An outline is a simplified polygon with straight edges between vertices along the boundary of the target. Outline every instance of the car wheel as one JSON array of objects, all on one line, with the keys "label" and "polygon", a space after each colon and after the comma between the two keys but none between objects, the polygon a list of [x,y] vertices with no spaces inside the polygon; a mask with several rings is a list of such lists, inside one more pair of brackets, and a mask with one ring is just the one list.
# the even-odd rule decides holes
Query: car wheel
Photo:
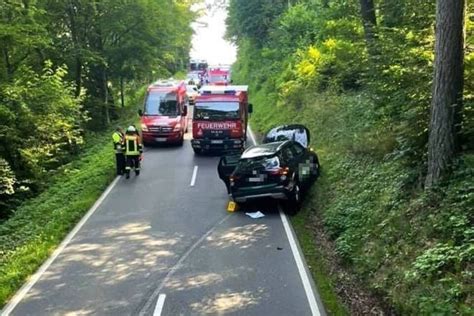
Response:
[{"label": "car wheel", "polygon": [[284,208],[284,212],[289,215],[294,215],[300,210],[301,206],[301,198],[302,198],[300,186],[298,182],[295,182],[294,186],[293,184],[293,189],[289,194],[288,200],[284,201],[283,206]]},{"label": "car wheel", "polygon": [[179,139],[178,146],[183,146],[184,142],[184,134],[180,140]]},{"label": "car wheel", "polygon": [[197,155],[201,155],[202,153],[202,149],[200,148],[193,148],[194,153]]}]

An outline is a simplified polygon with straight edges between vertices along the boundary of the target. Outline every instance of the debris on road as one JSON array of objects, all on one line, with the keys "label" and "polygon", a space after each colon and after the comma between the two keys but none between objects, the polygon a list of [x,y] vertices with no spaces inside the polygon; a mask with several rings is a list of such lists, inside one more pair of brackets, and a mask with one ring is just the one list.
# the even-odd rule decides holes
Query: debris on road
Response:
[{"label": "debris on road", "polygon": [[244,213],[248,216],[254,219],[257,219],[265,216],[264,214],[259,211],[251,213]]}]

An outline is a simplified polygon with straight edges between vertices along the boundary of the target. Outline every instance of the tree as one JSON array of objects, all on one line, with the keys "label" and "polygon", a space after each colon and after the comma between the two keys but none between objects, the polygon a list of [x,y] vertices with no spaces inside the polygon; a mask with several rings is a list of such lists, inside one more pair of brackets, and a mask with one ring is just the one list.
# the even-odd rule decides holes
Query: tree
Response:
[{"label": "tree", "polygon": [[372,55],[375,55],[375,45],[374,41],[376,37],[375,29],[377,22],[375,11],[374,2],[373,0],[360,0],[361,13],[363,25],[369,53]]},{"label": "tree", "polygon": [[464,0],[438,0],[436,11],[436,34],[435,57],[435,66],[428,146],[428,170],[425,182],[425,187],[430,188],[438,183],[449,168],[455,156],[457,148],[458,125],[462,106],[463,82],[464,32]]}]

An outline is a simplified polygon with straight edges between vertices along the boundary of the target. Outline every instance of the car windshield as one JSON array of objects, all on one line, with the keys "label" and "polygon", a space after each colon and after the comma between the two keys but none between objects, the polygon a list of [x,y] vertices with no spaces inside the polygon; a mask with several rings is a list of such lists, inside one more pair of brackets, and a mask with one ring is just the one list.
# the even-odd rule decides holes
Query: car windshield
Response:
[{"label": "car windshield", "polygon": [[235,119],[239,119],[239,102],[198,102],[194,110],[194,119],[205,120]]},{"label": "car windshield", "polygon": [[274,156],[261,156],[257,157],[245,159],[241,159],[238,164],[236,168],[236,173],[246,173],[250,172],[254,170],[262,170],[271,171],[279,168],[280,164],[278,157]]},{"label": "car windshield", "polygon": [[151,93],[146,97],[145,108],[145,112],[144,110],[145,115],[154,115],[171,116],[175,116],[179,115],[179,113],[176,99],[171,99],[176,96],[174,94],[158,93]]}]

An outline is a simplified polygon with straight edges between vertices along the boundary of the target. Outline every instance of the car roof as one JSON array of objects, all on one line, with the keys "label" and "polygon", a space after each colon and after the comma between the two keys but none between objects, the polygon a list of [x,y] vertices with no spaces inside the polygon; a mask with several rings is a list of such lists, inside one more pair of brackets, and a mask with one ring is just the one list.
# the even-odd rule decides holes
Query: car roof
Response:
[{"label": "car roof", "polygon": [[273,155],[279,151],[285,144],[289,142],[290,141],[280,141],[278,142],[274,142],[262,144],[254,146],[251,147],[244,151],[244,152],[241,157],[243,159],[247,159],[266,156],[269,156]]}]

